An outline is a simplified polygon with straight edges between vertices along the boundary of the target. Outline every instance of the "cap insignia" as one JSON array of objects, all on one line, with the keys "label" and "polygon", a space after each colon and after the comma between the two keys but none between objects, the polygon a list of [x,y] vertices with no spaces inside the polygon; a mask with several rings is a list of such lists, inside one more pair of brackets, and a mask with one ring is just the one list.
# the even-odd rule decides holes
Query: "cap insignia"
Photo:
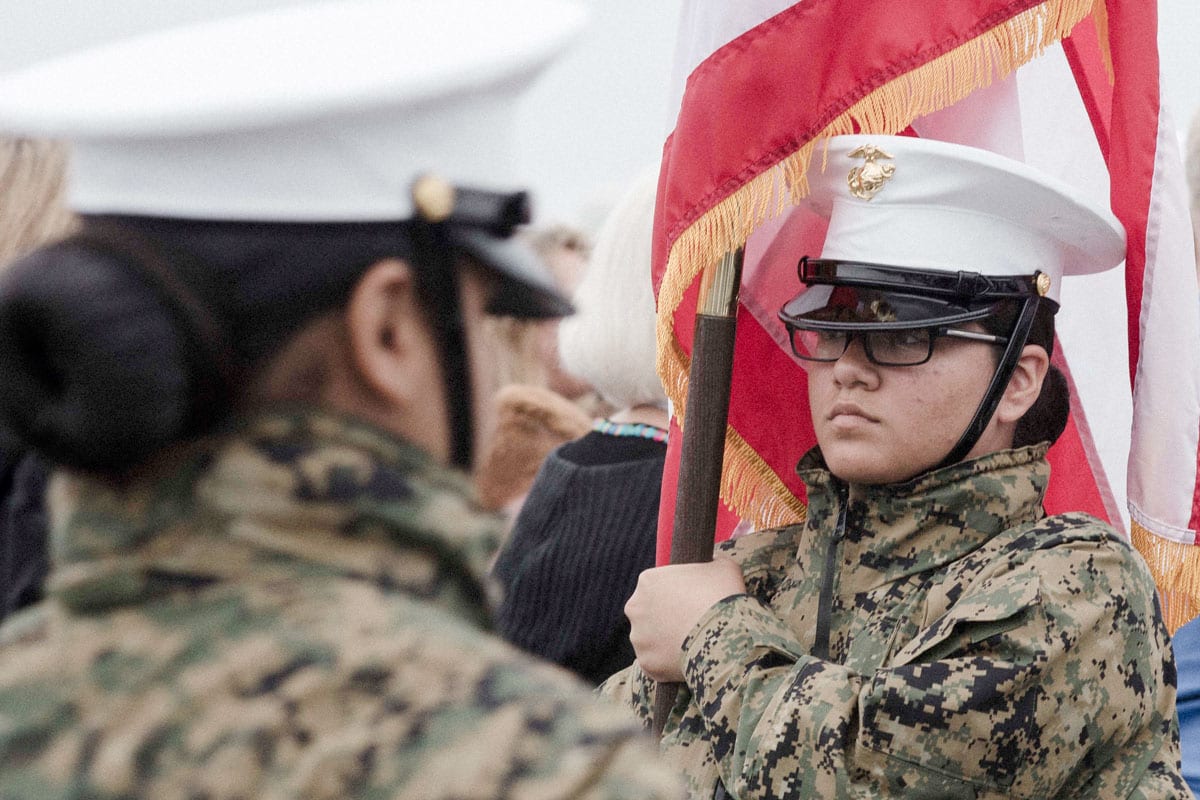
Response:
[{"label": "cap insignia", "polygon": [[430,223],[442,222],[450,216],[454,209],[456,200],[456,192],[454,186],[438,176],[427,174],[417,178],[412,185],[411,191],[414,208],[421,218]]},{"label": "cap insignia", "polygon": [[891,155],[871,144],[865,144],[855,149],[848,155],[852,158],[863,158],[866,162],[851,169],[847,181],[852,195],[863,200],[871,200],[894,175],[896,167],[890,163],[877,163],[876,158],[892,159]]},{"label": "cap insignia", "polygon": [[1046,273],[1038,271],[1035,277],[1035,288],[1038,296],[1046,296],[1050,290],[1052,281],[1050,276]]},{"label": "cap insignia", "polygon": [[870,321],[877,322],[892,322],[896,320],[897,316],[891,304],[883,300],[876,299],[870,302],[868,307],[870,315]]}]

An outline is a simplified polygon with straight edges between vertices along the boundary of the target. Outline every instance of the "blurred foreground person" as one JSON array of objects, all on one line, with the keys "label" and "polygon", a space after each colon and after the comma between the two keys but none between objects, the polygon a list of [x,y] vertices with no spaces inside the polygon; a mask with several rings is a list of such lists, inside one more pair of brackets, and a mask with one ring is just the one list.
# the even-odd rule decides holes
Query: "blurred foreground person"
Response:
[{"label": "blurred foreground person", "polygon": [[506,590],[497,617],[498,631],[510,641],[569,668],[596,684],[633,661],[634,654],[622,608],[642,570],[653,566],[660,487],[666,451],[667,402],[655,369],[655,306],[649,275],[652,225],[657,174],[643,178],[615,208],[600,231],[593,256],[574,298],[578,313],[560,324],[560,348],[566,367],[588,381],[618,411],[599,421],[588,434],[557,449],[546,458],[493,570]]},{"label": "blurred foreground person", "polygon": [[1063,276],[1113,268],[1124,256],[1123,230],[1110,211],[1021,163],[973,148],[914,138],[866,135],[832,137],[825,172],[810,172],[811,204],[830,221],[820,259],[797,253],[803,291],[779,311],[794,354],[805,367],[810,413],[818,444],[797,466],[807,490],[807,519],[800,524],[750,534],[722,545],[715,562],[648,569],[627,606],[638,664],[604,686],[648,718],[656,680],[685,682],[667,721],[661,748],[687,774],[696,797],[1049,798],[1186,798],[1180,774],[1174,663],[1149,569],[1124,538],[1102,521],[1078,512],[1046,517],[1047,448],[1062,433],[1069,410],[1068,382],[1049,364]]},{"label": "blurred foreground person", "polygon": [[[47,525],[43,498],[49,469],[44,460],[26,449],[0,426],[0,621],[13,612],[41,599],[48,567],[47,548]],[[0,270],[15,258],[67,232],[73,225],[73,216],[65,206],[63,195],[67,148],[56,142],[18,137],[0,137]]]},{"label": "blurred foreground person", "polygon": [[217,20],[113,44],[0,78],[0,127],[72,141],[71,203],[84,217],[80,234],[18,260],[0,282],[0,410],[11,429],[65,468],[51,480],[54,562],[48,602],[9,620],[0,637],[0,797],[21,797],[565,797],[677,797],[677,785],[625,715],[598,703],[581,684],[490,636],[487,566],[498,540],[498,521],[472,504],[463,473],[482,429],[494,361],[478,331],[485,314],[553,318],[570,310],[537,265],[505,239],[529,216],[524,195],[482,190],[509,185],[511,112],[516,96],[579,26],[579,9],[561,2],[340,2]]}]

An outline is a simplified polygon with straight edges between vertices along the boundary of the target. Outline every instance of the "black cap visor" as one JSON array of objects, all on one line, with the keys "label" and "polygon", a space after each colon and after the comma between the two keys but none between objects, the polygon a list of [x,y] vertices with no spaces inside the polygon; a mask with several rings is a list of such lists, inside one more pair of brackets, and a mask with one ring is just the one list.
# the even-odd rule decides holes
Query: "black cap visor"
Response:
[{"label": "black cap visor", "polygon": [[786,304],[778,315],[785,323],[800,329],[837,331],[874,330],[898,330],[947,326],[981,319],[990,315],[996,305],[992,303],[972,308],[934,298],[866,288],[838,286],[816,286],[809,289]]},{"label": "black cap visor", "polygon": [[453,228],[450,236],[456,246],[495,275],[500,280],[486,308],[487,314],[528,319],[555,319],[572,314],[574,310],[570,303],[551,282],[548,271],[534,251],[517,238],[502,239],[478,229]]},{"label": "black cap visor", "polygon": [[995,277],[966,272],[953,273],[909,269],[879,265],[809,259],[805,258],[799,264],[800,279],[809,287],[786,304],[779,313],[780,320],[799,329],[842,331],[865,330],[891,330],[951,326],[988,317],[1002,300],[1036,297],[1034,276]]}]

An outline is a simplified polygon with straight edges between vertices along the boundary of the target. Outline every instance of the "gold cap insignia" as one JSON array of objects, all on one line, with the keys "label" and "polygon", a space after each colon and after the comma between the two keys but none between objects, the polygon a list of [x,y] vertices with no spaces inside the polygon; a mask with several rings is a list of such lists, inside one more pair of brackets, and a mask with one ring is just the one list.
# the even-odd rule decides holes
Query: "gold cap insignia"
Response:
[{"label": "gold cap insignia", "polygon": [[855,149],[848,155],[852,158],[863,158],[866,162],[851,169],[847,181],[851,194],[858,198],[869,201],[881,190],[886,182],[893,177],[896,168],[894,164],[876,162],[877,158],[892,159],[891,155],[871,144],[865,144]]},{"label": "gold cap insignia", "polygon": [[1038,296],[1046,296],[1051,287],[1051,278],[1048,274],[1038,271],[1035,276],[1035,288]]},{"label": "gold cap insignia", "polygon": [[454,209],[456,200],[456,189],[447,181],[435,175],[426,174],[416,179],[410,189],[415,210],[425,221],[432,223],[441,222],[450,216]]}]

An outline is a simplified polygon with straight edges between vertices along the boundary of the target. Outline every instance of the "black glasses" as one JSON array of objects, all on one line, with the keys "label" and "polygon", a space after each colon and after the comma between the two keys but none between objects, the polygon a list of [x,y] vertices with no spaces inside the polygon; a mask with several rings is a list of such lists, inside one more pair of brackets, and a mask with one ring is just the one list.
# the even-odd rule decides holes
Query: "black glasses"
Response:
[{"label": "black glasses", "polygon": [[1009,340],[1005,337],[945,327],[880,330],[822,330],[802,329],[786,323],[793,352],[800,359],[813,362],[835,362],[846,352],[852,339],[861,340],[866,357],[871,363],[882,366],[915,366],[928,362],[932,356],[936,340],[942,337],[962,339],[996,345],[1005,345]]}]

